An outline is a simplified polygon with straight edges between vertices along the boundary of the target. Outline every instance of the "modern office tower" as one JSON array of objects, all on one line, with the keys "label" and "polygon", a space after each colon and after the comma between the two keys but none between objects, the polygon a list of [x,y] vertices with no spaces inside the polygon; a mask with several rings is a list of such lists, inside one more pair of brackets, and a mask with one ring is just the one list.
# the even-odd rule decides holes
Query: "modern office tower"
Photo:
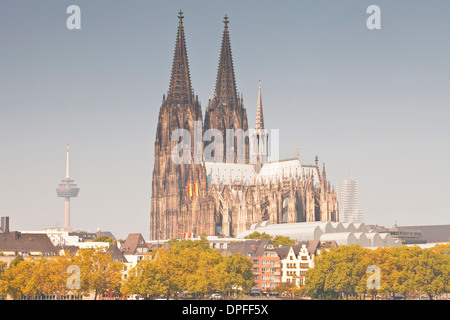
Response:
[{"label": "modern office tower", "polygon": [[65,197],[65,208],[64,225],[64,229],[70,229],[70,198],[77,197],[79,190],[80,190],[74,182],[74,180],[71,180],[69,176],[69,142],[67,145],[66,168],[66,176],[64,180],[63,179],[56,190],[58,197]]},{"label": "modern office tower", "polygon": [[339,213],[339,222],[362,222],[362,214],[359,208],[359,182],[352,178],[349,174],[349,177],[343,180],[337,181],[337,197]]}]

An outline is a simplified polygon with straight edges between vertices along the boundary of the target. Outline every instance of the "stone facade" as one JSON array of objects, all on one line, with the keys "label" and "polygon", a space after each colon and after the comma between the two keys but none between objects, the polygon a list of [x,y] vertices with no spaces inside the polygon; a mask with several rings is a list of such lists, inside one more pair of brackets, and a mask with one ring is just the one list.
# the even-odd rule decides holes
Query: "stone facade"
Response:
[{"label": "stone facade", "polygon": [[[227,130],[231,129],[245,132],[249,129],[246,110],[242,98],[237,92],[228,26],[229,21],[226,15],[214,98],[209,99],[204,121],[200,103],[192,88],[185,41],[182,12],[180,11],[178,29],[169,90],[163,99],[158,121],[155,144],[155,160],[153,174],[150,224],[150,240],[160,240],[183,237],[185,233],[228,236],[233,237],[255,224],[266,220],[273,224],[286,222],[337,221],[338,217],[336,194],[326,178],[325,165],[320,173],[317,156],[315,165],[301,165],[299,158],[273,163],[267,163],[268,134],[264,131],[261,92],[261,85],[259,91],[255,132],[234,140],[233,148],[227,149]],[[189,133],[190,145],[185,139],[172,141],[172,133],[179,128]],[[180,145],[184,146],[178,155],[187,161],[176,163],[172,159],[173,152]],[[205,133],[222,134],[223,140],[212,138],[205,143]],[[198,160],[196,150],[213,150]],[[260,147],[251,151],[251,145]],[[223,154],[215,153],[223,149]]]}]

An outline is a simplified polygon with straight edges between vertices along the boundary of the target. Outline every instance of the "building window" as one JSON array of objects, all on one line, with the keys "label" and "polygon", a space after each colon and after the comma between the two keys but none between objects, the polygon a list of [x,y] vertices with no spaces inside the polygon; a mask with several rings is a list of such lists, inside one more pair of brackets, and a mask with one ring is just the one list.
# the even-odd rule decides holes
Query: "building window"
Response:
[{"label": "building window", "polygon": [[309,268],[309,263],[301,263],[300,266],[302,268]]}]

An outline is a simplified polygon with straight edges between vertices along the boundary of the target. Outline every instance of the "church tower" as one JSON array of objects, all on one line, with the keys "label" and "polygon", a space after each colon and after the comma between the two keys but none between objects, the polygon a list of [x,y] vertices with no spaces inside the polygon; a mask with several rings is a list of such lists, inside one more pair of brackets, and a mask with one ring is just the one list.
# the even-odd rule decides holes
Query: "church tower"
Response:
[{"label": "church tower", "polygon": [[259,173],[262,165],[268,161],[268,134],[264,127],[264,122],[262,104],[261,86],[261,82],[259,82],[259,86],[257,108],[256,114],[255,129],[251,134],[250,141],[250,155],[251,163],[255,165],[256,172]]},{"label": "church tower", "polygon": [[228,28],[229,20],[226,14],[223,23],[224,21],[224,28],[217,75],[214,97],[210,101],[205,115],[204,130],[214,129],[221,133],[223,140],[213,140],[214,148],[214,153],[221,152],[224,160],[220,162],[249,163],[249,147],[248,126],[247,114],[243,104],[243,99],[239,97],[236,86],[229,31]]},{"label": "church tower", "polygon": [[[155,158],[153,174],[150,225],[150,239],[155,240],[178,238],[182,238],[184,234],[191,234],[197,235],[202,233],[213,234],[214,230],[214,222],[208,216],[210,204],[207,200],[207,194],[206,171],[201,161],[194,161],[195,149],[194,142],[202,144],[197,147],[203,150],[202,139],[195,139],[196,135],[201,134],[202,112],[198,97],[194,95],[191,83],[183,24],[183,14],[180,9],[178,28],[169,89],[167,93],[167,97],[163,96],[162,105],[160,109],[155,142]],[[183,141],[172,141],[172,134],[179,129],[183,129],[190,134],[190,141],[183,135]],[[184,160],[180,162],[174,161],[173,156],[174,150],[178,150],[180,143],[184,144],[181,153],[175,154]]]}]

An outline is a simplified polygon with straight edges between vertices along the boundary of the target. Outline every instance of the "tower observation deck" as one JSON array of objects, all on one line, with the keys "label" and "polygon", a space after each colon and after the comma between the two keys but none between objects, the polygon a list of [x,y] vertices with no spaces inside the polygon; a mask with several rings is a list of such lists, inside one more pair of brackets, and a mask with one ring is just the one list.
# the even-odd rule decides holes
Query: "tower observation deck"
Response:
[{"label": "tower observation deck", "polygon": [[64,229],[70,229],[70,198],[78,196],[79,189],[72,179],[70,179],[69,172],[69,142],[67,145],[66,168],[66,175],[65,179],[61,181],[56,190],[58,197],[65,197],[65,208],[64,225]]}]

